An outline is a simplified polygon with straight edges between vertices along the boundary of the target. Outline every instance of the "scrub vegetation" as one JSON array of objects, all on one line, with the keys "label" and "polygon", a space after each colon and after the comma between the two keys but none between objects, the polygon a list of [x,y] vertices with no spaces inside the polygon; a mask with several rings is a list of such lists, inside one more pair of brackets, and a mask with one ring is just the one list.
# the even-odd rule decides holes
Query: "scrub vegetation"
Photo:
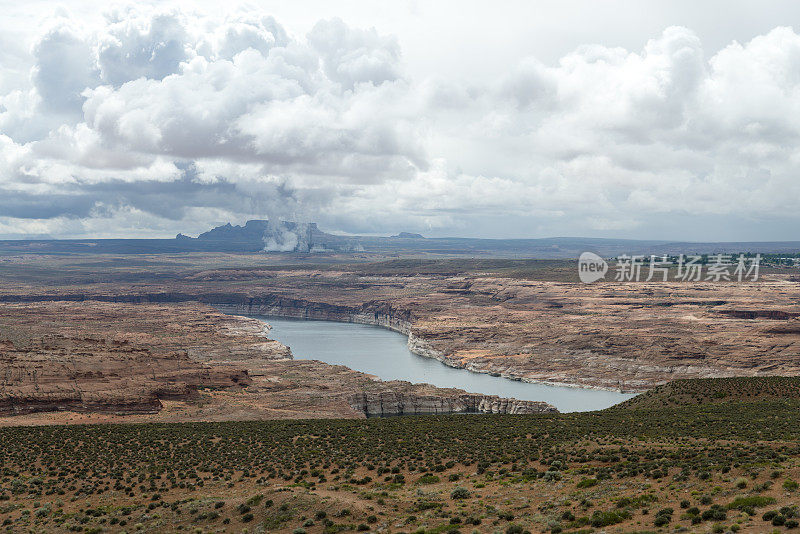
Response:
[{"label": "scrub vegetation", "polygon": [[[355,531],[412,532],[665,532],[670,531],[751,532],[790,531],[798,526],[800,463],[800,399],[780,396],[781,388],[794,389],[795,379],[761,379],[736,379],[735,385],[756,394],[732,396],[729,380],[683,381],[656,389],[643,399],[600,412],[527,416],[428,416],[359,420],[316,420],[114,425],[14,427],[0,429],[0,522],[7,531],[152,532],[183,530],[197,532],[329,532]],[[674,395],[689,402],[657,408]]]}]

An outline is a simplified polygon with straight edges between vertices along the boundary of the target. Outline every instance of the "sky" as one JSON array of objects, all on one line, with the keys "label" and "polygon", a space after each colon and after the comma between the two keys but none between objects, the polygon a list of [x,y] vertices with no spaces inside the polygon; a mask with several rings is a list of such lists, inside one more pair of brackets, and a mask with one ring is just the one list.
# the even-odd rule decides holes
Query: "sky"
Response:
[{"label": "sky", "polygon": [[0,2],[0,210],[0,238],[172,237],[179,232],[193,236],[216,225],[268,218],[318,223],[323,230],[342,233],[390,235],[403,230],[433,236],[516,238],[575,236],[702,241],[800,240],[800,33],[800,4],[789,1],[734,2],[724,1],[455,1],[135,2]]}]

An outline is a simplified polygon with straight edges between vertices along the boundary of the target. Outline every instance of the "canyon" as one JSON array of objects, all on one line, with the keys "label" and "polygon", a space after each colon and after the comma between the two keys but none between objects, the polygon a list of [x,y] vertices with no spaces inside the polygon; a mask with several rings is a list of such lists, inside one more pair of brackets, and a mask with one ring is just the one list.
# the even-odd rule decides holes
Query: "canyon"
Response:
[{"label": "canyon", "polygon": [[227,420],[318,416],[347,417],[452,413],[536,413],[557,411],[545,403],[520,401],[396,381],[382,382],[347,368],[310,361],[293,361],[290,349],[268,338],[268,330],[260,320],[224,314],[201,303],[166,304],[52,300],[36,302],[0,303],[0,424],[85,422]]},{"label": "canyon", "polygon": [[[160,268],[138,266],[107,257],[47,258],[50,267],[68,273],[56,283],[9,263],[0,274],[9,282],[0,287],[0,356],[3,360],[2,421],[62,422],[67,411],[74,422],[132,420],[170,421],[316,417],[358,417],[421,413],[534,413],[552,411],[552,406],[482,396],[428,385],[380,381],[344,367],[291,359],[289,349],[270,339],[261,322],[242,315],[267,315],[373,324],[406,334],[411,351],[457,368],[531,382],[639,392],[677,378],[800,375],[800,312],[798,282],[793,273],[767,272],[758,283],[599,283],[585,286],[567,278],[570,265],[556,262],[501,263],[405,260],[360,264],[310,265],[263,265],[265,256],[238,257],[203,258],[203,266],[189,265],[185,257],[159,258]],[[109,269],[98,269],[97,262],[107,262]]]}]

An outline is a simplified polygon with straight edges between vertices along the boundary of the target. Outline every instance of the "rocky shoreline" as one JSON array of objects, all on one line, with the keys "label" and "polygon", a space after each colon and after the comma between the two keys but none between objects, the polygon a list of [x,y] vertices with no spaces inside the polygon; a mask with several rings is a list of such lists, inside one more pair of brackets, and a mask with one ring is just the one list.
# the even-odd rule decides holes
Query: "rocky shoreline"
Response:
[{"label": "rocky shoreline", "polygon": [[556,408],[544,402],[528,401],[523,401],[511,398],[503,398],[496,396],[466,393],[451,397],[436,395],[410,395],[393,392],[365,392],[352,395],[349,400],[352,407],[367,417],[376,417],[410,415],[439,414],[481,414],[485,413],[500,414],[520,414],[559,413]]},{"label": "rocky shoreline", "polygon": [[[313,417],[363,417],[381,415],[467,413],[552,413],[557,409],[545,403],[525,402],[399,381],[379,381],[349,368],[317,362],[293,360],[290,349],[270,338],[263,322],[253,318],[226,314],[199,303],[155,304],[139,301],[135,304],[94,300],[52,301],[0,303],[0,425],[32,423],[213,420]],[[384,316],[382,325],[399,329],[407,328],[407,324]],[[361,315],[356,320],[366,323],[371,316]]]},{"label": "rocky shoreline", "polygon": [[[452,395],[420,395],[386,391],[382,392],[362,392],[351,395],[349,402],[353,409],[369,417],[374,416],[471,413],[505,413],[512,414],[557,413],[558,409],[547,403],[463,392]],[[286,300],[280,304],[272,303],[266,305],[250,302],[246,305],[224,304],[214,304],[215,309],[228,314],[247,317],[257,315],[312,320],[323,320],[380,326],[406,335],[408,339],[408,349],[417,355],[438,360],[446,365],[452,366],[450,361],[440,352],[432,348],[423,340],[414,336],[411,321],[380,312],[353,311],[341,306],[333,307],[314,302]],[[391,385],[400,381],[382,382]],[[460,391],[444,389],[440,391]]]},{"label": "rocky shoreline", "polygon": [[616,387],[606,384],[582,384],[554,379],[534,379],[512,371],[499,372],[490,367],[480,366],[472,362],[462,362],[433,347],[429,341],[415,334],[412,323],[409,319],[413,314],[394,310],[399,316],[391,315],[392,309],[384,306],[373,310],[368,310],[305,300],[282,298],[265,302],[257,298],[252,298],[246,303],[214,303],[213,307],[224,313],[247,317],[255,315],[311,320],[319,320],[380,326],[407,336],[407,347],[414,354],[439,361],[446,366],[471,372],[502,377],[511,380],[562,387],[611,391],[623,393],[640,393],[643,388],[632,388]]},{"label": "rocky shoreline", "polygon": [[268,292],[252,292],[233,305],[233,313],[256,314],[362,323],[383,326],[407,335],[409,350],[421,356],[435,359],[451,367],[532,383],[636,394],[673,379],[741,376],[800,375],[796,351],[800,343],[800,309],[796,306],[797,283],[778,278],[753,285],[609,284],[591,286],[482,277],[373,277],[351,280],[343,273],[317,273],[301,287],[293,273],[271,275]]},{"label": "rocky shoreline", "polygon": [[405,272],[403,266],[339,266],[330,270],[308,267],[205,270],[178,276],[164,282],[89,284],[74,287],[33,285],[25,289],[0,288],[0,303],[31,303],[53,301],[188,305],[199,301],[235,315],[267,315],[379,325],[406,334],[410,351],[439,361],[447,366],[532,383],[637,393],[674,379],[740,376],[799,375],[800,309],[797,305],[798,285],[794,279],[776,277],[753,284],[581,284],[502,277],[488,273],[461,274],[452,272],[426,274]]}]

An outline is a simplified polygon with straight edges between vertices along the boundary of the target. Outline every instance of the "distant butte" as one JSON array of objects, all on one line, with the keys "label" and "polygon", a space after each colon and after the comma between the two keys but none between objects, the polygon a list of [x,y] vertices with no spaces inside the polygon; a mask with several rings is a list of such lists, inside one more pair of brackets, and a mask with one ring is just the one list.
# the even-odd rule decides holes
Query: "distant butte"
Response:
[{"label": "distant butte", "polygon": [[395,238],[416,239],[424,239],[424,235],[417,233],[404,232],[400,232],[399,234],[391,236],[391,237]]}]

